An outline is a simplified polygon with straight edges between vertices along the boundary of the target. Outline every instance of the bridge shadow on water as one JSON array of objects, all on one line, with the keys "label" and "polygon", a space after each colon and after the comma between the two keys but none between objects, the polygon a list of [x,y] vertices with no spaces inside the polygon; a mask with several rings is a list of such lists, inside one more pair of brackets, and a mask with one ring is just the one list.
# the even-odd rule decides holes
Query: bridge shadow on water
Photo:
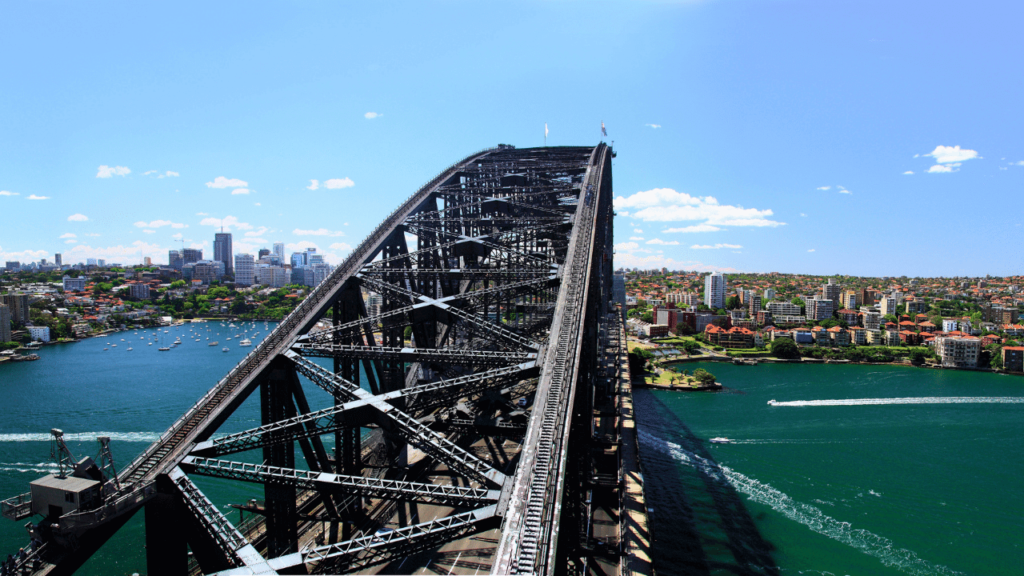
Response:
[{"label": "bridge shadow on water", "polygon": [[653,525],[655,568],[659,574],[674,575],[730,574],[745,575],[779,575],[780,571],[772,557],[774,546],[762,537],[742,497],[728,481],[725,473],[714,459],[704,440],[696,436],[677,415],[651,393],[642,390],[635,398],[648,508],[653,508],[650,521]]}]

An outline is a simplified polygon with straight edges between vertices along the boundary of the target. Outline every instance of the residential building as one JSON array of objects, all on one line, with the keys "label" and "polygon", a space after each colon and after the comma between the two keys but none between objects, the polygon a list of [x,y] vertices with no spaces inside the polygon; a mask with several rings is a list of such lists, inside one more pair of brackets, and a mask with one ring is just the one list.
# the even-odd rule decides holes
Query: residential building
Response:
[{"label": "residential building", "polygon": [[1011,347],[1007,346],[1002,348],[1001,352],[1004,370],[1015,372],[1024,372],[1024,346]]},{"label": "residential building", "polygon": [[28,326],[26,327],[29,332],[32,341],[49,342],[50,340],[50,328],[47,326]]},{"label": "residential building", "polygon": [[833,346],[849,346],[851,343],[851,336],[850,331],[840,326],[835,326],[827,330]]},{"label": "residential building", "polygon": [[834,279],[830,278],[827,284],[822,286],[822,299],[831,301],[834,303],[840,303],[842,289],[841,285],[834,283]]},{"label": "residential building", "polygon": [[270,255],[270,250],[265,248],[260,248],[257,255],[257,260],[269,255]]},{"label": "residential building", "polygon": [[7,342],[11,341],[11,315],[10,308],[4,304],[0,304],[0,342]]},{"label": "residential building", "polygon": [[831,317],[834,309],[834,301],[830,299],[823,299],[817,297],[806,300],[806,315],[809,320],[823,320]]},{"label": "residential building", "polygon": [[305,252],[293,252],[290,257],[290,262],[292,269],[305,266],[307,264]]},{"label": "residential building", "polygon": [[761,310],[757,312],[756,317],[757,323],[763,326],[768,326],[774,324],[774,316],[770,310]]},{"label": "residential building", "polygon": [[151,257],[146,256],[148,257],[144,257],[143,262],[144,266],[149,267],[153,266],[152,265],[152,261]]},{"label": "residential building", "polygon": [[97,265],[100,267],[104,267],[106,266],[106,262],[105,259],[98,259],[97,261]]},{"label": "residential building", "polygon": [[806,329],[794,329],[792,332],[794,340],[798,344],[813,344],[815,340],[814,341],[814,336],[810,330]]},{"label": "residential building", "polygon": [[857,309],[858,304],[859,300],[858,299],[857,292],[852,290],[848,290],[843,292],[841,296],[841,301],[840,306],[843,308],[853,309],[853,310]]},{"label": "residential building", "polygon": [[182,275],[185,280],[199,280],[203,285],[208,285],[215,281],[219,281],[224,276],[225,271],[223,262],[211,260],[203,260],[193,263],[187,263],[183,266]]},{"label": "residential building", "polygon": [[969,337],[942,336],[935,338],[935,352],[940,359],[942,367],[977,367],[978,358],[981,350],[981,343],[980,339]]},{"label": "residential building", "polygon": [[929,306],[926,302],[919,300],[915,300],[913,301],[907,301],[905,304],[905,309],[907,314],[912,314],[925,313],[929,310]]},{"label": "residential building", "polygon": [[214,248],[214,255],[213,260],[218,261],[223,263],[226,274],[233,275],[232,233],[215,233]]},{"label": "residential building", "polygon": [[801,306],[788,302],[773,302],[768,302],[767,309],[775,316],[798,316],[802,315],[802,311]]},{"label": "residential building", "polygon": [[9,271],[19,271],[21,267],[20,261],[5,261],[5,269]]},{"label": "residential building", "polygon": [[285,268],[278,266],[263,266],[257,269],[258,283],[262,285],[266,285],[270,287],[278,288],[286,286],[287,277]]},{"label": "residential building", "polygon": [[65,293],[72,292],[80,292],[85,290],[87,280],[85,277],[73,278],[66,275],[63,278],[63,289]]},{"label": "residential building", "polygon": [[380,315],[383,302],[383,297],[379,294],[373,293],[369,293],[366,299],[366,305],[367,315],[372,316]]},{"label": "residential building", "polygon": [[1016,323],[1019,318],[1019,312],[1017,308],[1004,308],[999,311],[999,315],[995,320],[997,323],[1008,324]]},{"label": "residential building", "polygon": [[729,349],[740,348],[750,348],[754,347],[754,333],[749,329],[742,327],[735,327],[727,329],[721,328],[712,324],[707,326],[704,331],[705,337],[709,343]]},{"label": "residential building", "polygon": [[884,296],[879,299],[880,312],[883,317],[887,315],[899,315],[897,299],[891,296]]},{"label": "residential building", "polygon": [[725,305],[726,283],[726,278],[721,272],[715,272],[705,276],[704,304],[714,310],[723,309]]},{"label": "residential building", "polygon": [[878,330],[881,326],[882,315],[878,312],[872,311],[865,311],[862,318],[863,328],[870,330]]},{"label": "residential building", "polygon": [[884,343],[884,337],[883,333],[879,328],[871,329],[865,328],[866,336],[867,343],[871,345],[880,345]]},{"label": "residential building", "polygon": [[882,340],[885,346],[899,346],[901,342],[899,331],[894,329],[895,330],[887,330],[883,331]]},{"label": "residential building", "polygon": [[952,332],[958,330],[959,324],[958,320],[954,319],[942,319],[942,332]]},{"label": "residential building", "polygon": [[811,332],[813,336],[815,345],[828,347],[832,345],[832,340],[830,334],[827,329],[817,326],[811,329]]},{"label": "residential building", "polygon": [[24,325],[29,323],[29,312],[30,308],[29,295],[20,293],[7,293],[0,296],[0,303],[5,304],[9,309],[12,321],[16,324]]},{"label": "residential building", "polygon": [[150,285],[140,282],[129,284],[129,293],[132,299],[150,299]]},{"label": "residential building", "polygon": [[807,322],[807,317],[802,315],[780,315],[772,314],[773,320],[776,325],[785,326],[801,325]]},{"label": "residential building", "polygon": [[760,295],[751,293],[748,298],[749,300],[749,315],[752,317],[756,317],[758,312],[762,311],[762,298]]},{"label": "residential building", "polygon": [[849,326],[857,326],[859,319],[859,314],[856,310],[852,309],[840,309],[837,313],[840,319],[844,320]]},{"label": "residential building", "polygon": [[872,289],[863,288],[858,292],[857,299],[860,305],[866,306],[870,306],[874,305],[875,301],[875,293]]},{"label": "residential building", "polygon": [[255,261],[251,254],[242,253],[234,256],[234,273],[236,285],[245,286],[250,286],[254,284],[255,280]]},{"label": "residential building", "polygon": [[867,332],[864,328],[857,326],[851,326],[849,329],[850,339],[850,343],[857,345],[865,345],[868,343],[867,336]]},{"label": "residential building", "polygon": [[86,265],[89,266],[97,266],[98,264],[98,260],[94,258],[87,258],[86,261]]},{"label": "residential building", "polygon": [[766,289],[765,289],[763,293],[763,298],[765,302],[774,298],[776,293],[774,289],[770,288]]}]

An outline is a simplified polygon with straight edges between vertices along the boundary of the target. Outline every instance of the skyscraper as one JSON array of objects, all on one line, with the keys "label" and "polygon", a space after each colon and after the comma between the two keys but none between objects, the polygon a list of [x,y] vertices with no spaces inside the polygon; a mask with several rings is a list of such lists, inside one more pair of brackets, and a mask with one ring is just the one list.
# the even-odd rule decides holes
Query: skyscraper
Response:
[{"label": "skyscraper", "polygon": [[273,248],[273,252],[278,258],[279,262],[284,263],[285,261],[285,247],[284,243],[274,243]]},{"label": "skyscraper", "polygon": [[168,257],[168,264],[170,267],[180,271],[182,268],[184,263],[182,253],[177,250],[170,250]]},{"label": "skyscraper", "polygon": [[183,260],[183,264],[195,263],[203,260],[203,254],[201,249],[184,248],[182,252]]},{"label": "skyscraper", "polygon": [[270,250],[265,248],[262,248],[258,250],[257,260],[261,258],[270,254]]},{"label": "skyscraper", "polygon": [[724,307],[725,303],[726,283],[726,278],[721,272],[715,272],[705,277],[705,287],[704,302],[709,308],[717,310]]},{"label": "skyscraper", "polygon": [[214,255],[213,260],[224,263],[225,273],[233,275],[232,237],[231,233],[220,232],[215,234],[214,247]]},{"label": "skyscraper", "polygon": [[252,254],[243,254],[234,255],[234,273],[236,285],[240,285],[247,286],[252,285],[255,281],[255,262]]},{"label": "skyscraper", "polygon": [[55,253],[54,259],[55,263],[58,267],[62,266],[62,254],[60,253]]}]

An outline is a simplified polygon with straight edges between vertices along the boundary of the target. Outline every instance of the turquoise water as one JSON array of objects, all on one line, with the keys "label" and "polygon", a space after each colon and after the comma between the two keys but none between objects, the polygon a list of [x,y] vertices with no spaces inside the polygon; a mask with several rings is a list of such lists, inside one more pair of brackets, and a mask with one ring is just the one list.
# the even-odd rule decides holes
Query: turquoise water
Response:
[{"label": "turquoise water", "polygon": [[[213,322],[193,326],[202,339],[200,343],[188,338],[189,326],[162,330],[129,331],[80,342],[43,347],[39,361],[0,365],[0,383],[4,408],[0,415],[0,499],[27,492],[29,482],[55,469],[49,458],[49,429],[63,428],[75,457],[98,455],[97,435],[109,435],[116,465],[126,466],[253,348],[239,347],[241,331]],[[145,572],[143,513],[139,513],[81,570],[81,574],[129,574],[135,571]],[[238,513],[226,508],[227,502],[243,502],[250,497],[262,497],[262,488],[203,478],[195,482],[236,522]],[[259,425],[258,393],[253,395],[219,431],[226,434]],[[0,556],[4,557],[28,542],[23,523],[0,518]],[[260,332],[252,341],[257,345],[276,324],[257,322],[255,328],[246,323],[247,333]],[[305,386],[313,407],[323,407],[330,401],[326,394]],[[158,352],[160,345],[168,345],[181,335],[183,344],[166,352]],[[147,345],[158,333],[162,342]],[[216,339],[218,346],[207,346]]]},{"label": "turquoise water", "polygon": [[[643,465],[654,531],[656,568],[660,574],[716,574],[983,575],[1024,575],[1024,379],[994,374],[855,365],[762,365],[755,367],[703,363],[729,390],[717,394],[637,390],[635,396]],[[729,437],[731,444],[710,444],[712,437]],[[931,398],[926,405],[906,398]]]}]

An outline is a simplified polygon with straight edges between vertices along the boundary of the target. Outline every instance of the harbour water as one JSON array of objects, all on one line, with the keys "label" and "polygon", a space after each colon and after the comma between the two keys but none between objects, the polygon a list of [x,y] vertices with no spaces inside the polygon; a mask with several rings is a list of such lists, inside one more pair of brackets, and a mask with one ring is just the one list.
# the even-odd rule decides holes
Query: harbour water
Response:
[{"label": "harbour water", "polygon": [[[253,348],[240,346],[240,341],[247,336],[255,347],[277,323],[238,323],[235,329],[216,321],[161,329],[131,330],[74,343],[47,346],[38,351],[40,361],[0,365],[0,384],[4,408],[0,413],[0,499],[27,492],[29,482],[56,469],[50,457],[50,428],[61,428],[75,457],[98,455],[97,435],[109,435],[116,465],[125,466],[160,435]],[[145,571],[143,516],[141,511],[80,570],[81,574],[128,574]],[[201,478],[195,482],[235,521],[239,515],[225,504],[263,496],[257,485],[227,492],[223,481]],[[0,517],[0,559],[29,542],[23,524]],[[259,425],[258,394],[253,395],[219,431],[225,434]],[[309,398],[314,407],[326,405],[326,393]],[[183,344],[171,346],[178,336]]]},{"label": "harbour water", "polygon": [[[687,370],[703,367],[713,372],[728,390],[717,393],[685,393],[651,390],[634,391],[646,488],[654,532],[655,569],[662,575],[702,574],[965,575],[1020,575],[1024,569],[1024,378],[981,373],[929,370],[894,366],[689,364]],[[711,444],[713,437],[730,438],[730,443]]]}]

